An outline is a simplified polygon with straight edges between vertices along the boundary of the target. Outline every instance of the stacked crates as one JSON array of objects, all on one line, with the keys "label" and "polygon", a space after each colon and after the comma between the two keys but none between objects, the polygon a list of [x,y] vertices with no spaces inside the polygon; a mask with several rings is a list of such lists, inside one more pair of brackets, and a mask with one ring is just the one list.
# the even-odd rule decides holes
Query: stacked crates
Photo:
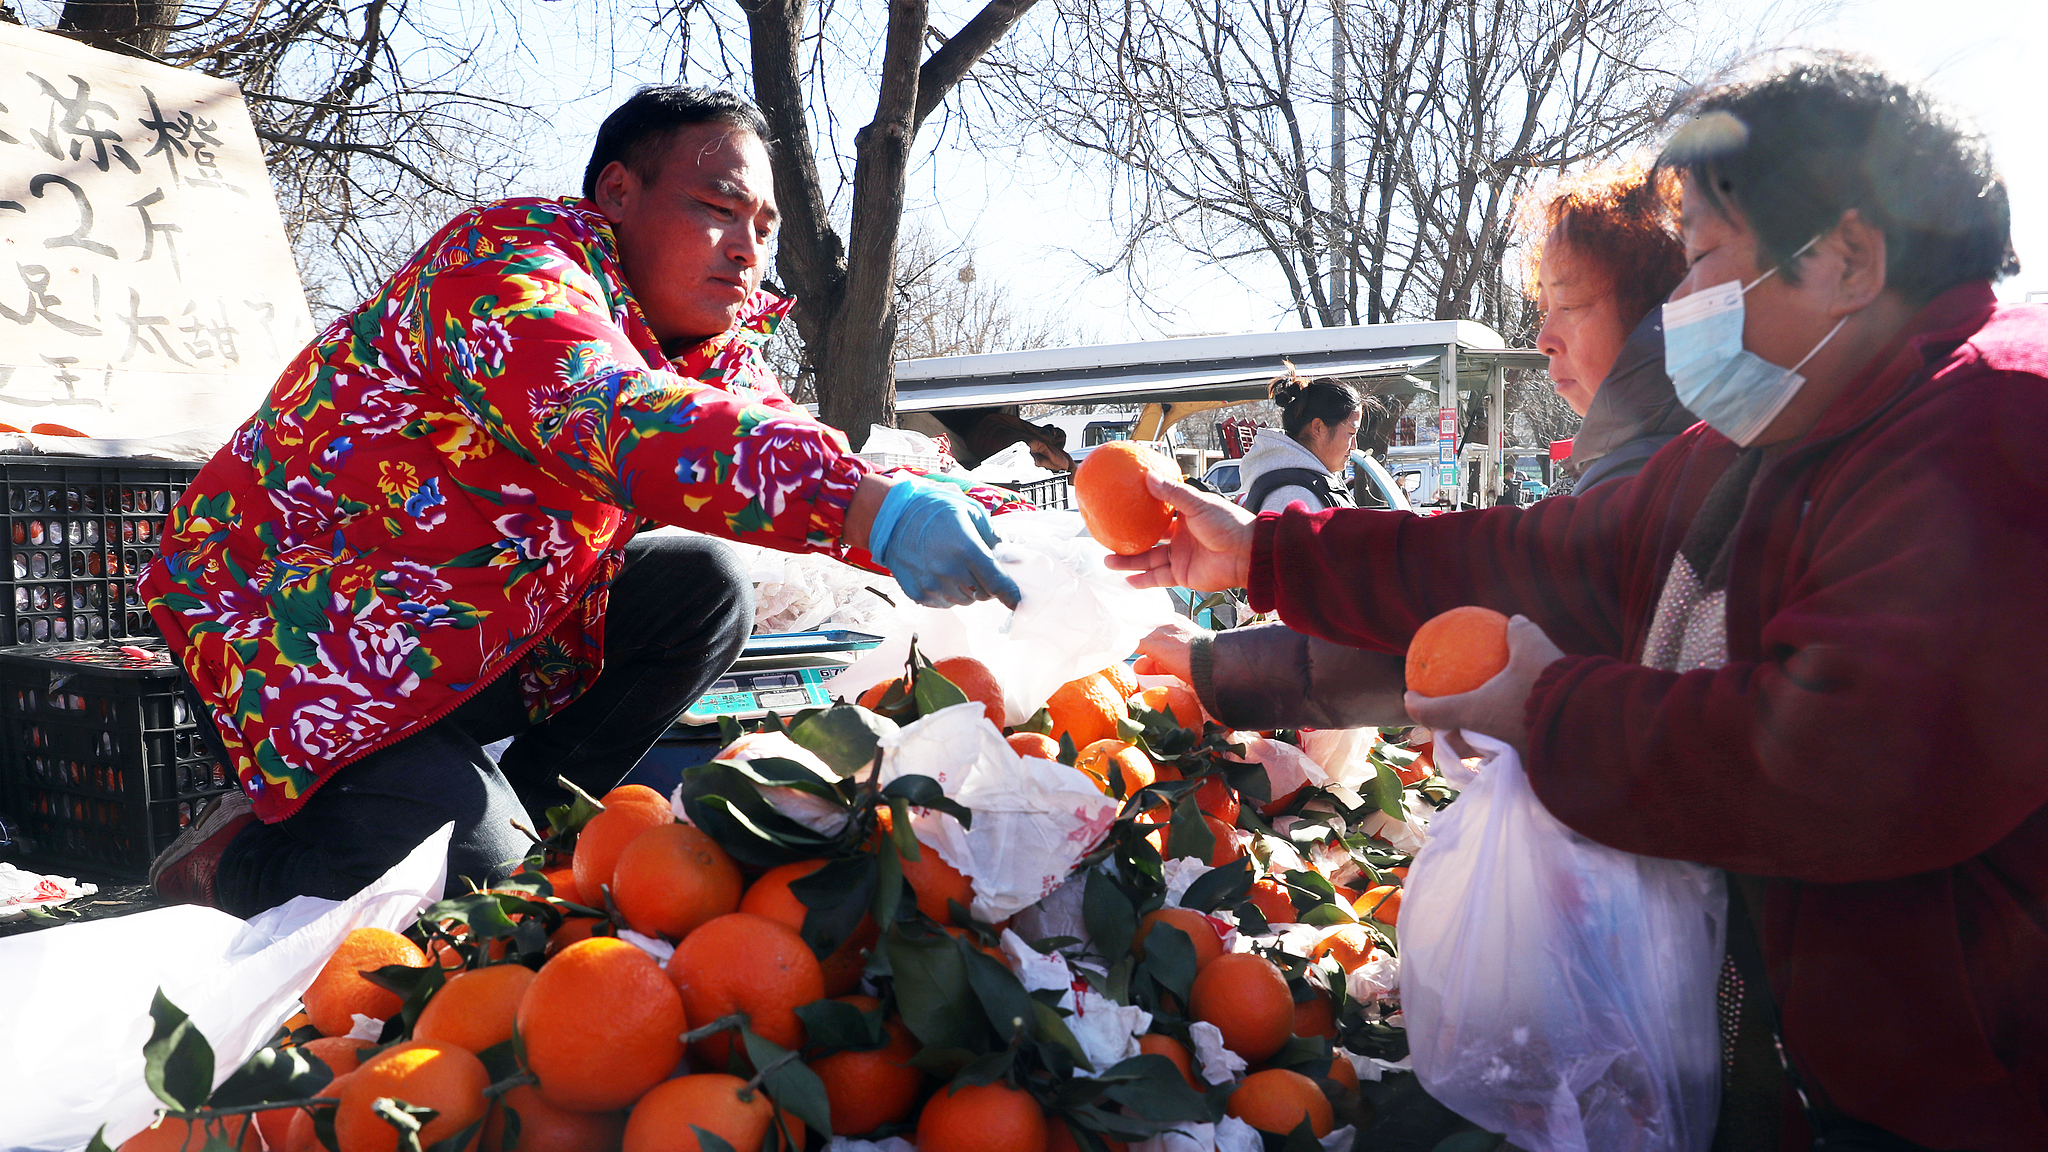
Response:
[{"label": "stacked crates", "polygon": [[24,867],[110,878],[141,878],[152,860],[232,778],[213,755],[182,692],[182,675],[155,634],[136,584],[144,568],[155,558],[168,511],[200,466],[160,461],[0,456],[0,643],[0,704],[0,808],[17,824],[25,848]]}]

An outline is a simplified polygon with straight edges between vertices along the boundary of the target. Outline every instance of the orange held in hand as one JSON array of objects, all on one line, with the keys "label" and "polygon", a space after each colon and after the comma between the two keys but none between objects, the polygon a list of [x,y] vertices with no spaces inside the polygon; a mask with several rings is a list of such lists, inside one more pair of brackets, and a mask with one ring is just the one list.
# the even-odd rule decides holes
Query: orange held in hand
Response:
[{"label": "orange held in hand", "polygon": [[1508,618],[1497,611],[1477,606],[1465,606],[1449,610],[1424,623],[1415,633],[1406,652],[1406,688],[1424,696],[1437,697],[1474,691],[1506,667],[1509,657],[1506,635]]},{"label": "orange held in hand", "polygon": [[1199,731],[1203,726],[1204,712],[1195,693],[1191,688],[1175,685],[1163,685],[1143,690],[1139,695],[1139,701],[1145,708],[1170,713],[1179,726]]},{"label": "orange held in hand", "polygon": [[382,928],[365,927],[350,931],[302,997],[313,1024],[326,1036],[346,1035],[353,1029],[353,1013],[386,1020],[397,1013],[402,1003],[399,995],[372,983],[360,973],[392,965],[426,967],[428,956],[412,941]]},{"label": "orange held in hand", "polygon": [[1144,478],[1151,474],[1166,480],[1180,481],[1180,471],[1169,459],[1140,442],[1112,441],[1091,450],[1072,476],[1074,492],[1090,536],[1114,553],[1128,556],[1145,552],[1167,535],[1171,520],[1171,509],[1149,491]]}]

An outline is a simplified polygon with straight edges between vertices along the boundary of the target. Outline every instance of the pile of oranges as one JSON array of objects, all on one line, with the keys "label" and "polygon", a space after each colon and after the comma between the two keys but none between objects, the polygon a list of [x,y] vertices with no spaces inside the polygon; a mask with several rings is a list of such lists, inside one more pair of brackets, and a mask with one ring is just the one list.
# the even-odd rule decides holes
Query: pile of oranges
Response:
[{"label": "pile of oranges", "polygon": [[[253,1150],[381,1152],[401,1147],[400,1126],[416,1123],[421,1149],[469,1131],[464,1148],[529,1152],[730,1148],[738,1152],[817,1148],[831,1137],[913,1136],[920,1152],[1033,1152],[1124,1145],[1049,1108],[1058,1087],[1012,1072],[944,1082],[926,1069],[954,1066],[907,1023],[886,975],[861,989],[883,931],[871,915],[820,956],[802,934],[812,910],[792,887],[829,863],[810,858],[770,867],[745,864],[653,790],[627,784],[604,795],[566,853],[534,858],[509,886],[465,899],[500,902],[518,929],[473,943],[463,918],[426,919],[409,936],[369,927],[350,932],[313,982],[279,1046],[316,1058],[334,1075],[313,1097],[199,1127],[169,1119],[126,1142],[122,1149],[199,1148],[210,1135]],[[1068,762],[1125,805],[1119,843],[1168,858],[1198,852],[1211,868],[1241,867],[1251,881],[1236,909],[1244,941],[1226,949],[1231,922],[1151,897],[1134,905],[1127,956],[1096,956],[1104,967],[1169,963],[1155,932],[1167,927],[1193,950],[1188,979],[1146,1001],[1155,1022],[1137,1050],[1163,1059],[1212,1110],[1281,1136],[1305,1126],[1321,1138],[1357,1105],[1351,1062],[1322,1041],[1337,1041],[1344,977],[1390,953],[1406,868],[1366,869],[1367,883],[1283,870],[1260,841],[1268,818],[1303,810],[1302,794],[1261,801],[1241,795],[1211,762],[1169,751],[1222,737],[1185,684],[1144,689],[1121,663],[1060,686],[1034,727],[1007,735],[1020,756]],[[969,920],[974,884],[927,844],[897,860],[918,916],[1007,966],[994,927]],[[1322,901],[1343,909],[1305,957],[1257,941],[1255,912],[1270,926],[1305,919]],[[791,1065],[815,1079],[829,1108],[829,1132],[807,1125],[783,1098],[777,1071]],[[1193,1055],[1196,1027],[1209,1027],[1248,1068],[1242,1078],[1214,1090]],[[952,660],[937,668],[1000,723],[1002,687],[977,661]],[[867,1023],[870,1043],[815,1043],[805,1021],[833,1000]],[[868,851],[885,851],[902,809],[876,806]],[[873,701],[908,699],[908,685],[883,686]],[[1189,845],[1190,804],[1208,835]],[[1185,728],[1177,745],[1158,737]]]}]

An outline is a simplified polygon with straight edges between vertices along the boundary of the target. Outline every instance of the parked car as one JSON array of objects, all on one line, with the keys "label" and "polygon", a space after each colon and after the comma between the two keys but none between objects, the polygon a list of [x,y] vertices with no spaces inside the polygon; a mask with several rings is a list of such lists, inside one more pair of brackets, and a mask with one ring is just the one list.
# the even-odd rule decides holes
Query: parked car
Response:
[{"label": "parked car", "polygon": [[1216,493],[1234,501],[1238,498],[1242,488],[1240,460],[1228,460],[1215,463],[1203,477],[1203,481]]}]

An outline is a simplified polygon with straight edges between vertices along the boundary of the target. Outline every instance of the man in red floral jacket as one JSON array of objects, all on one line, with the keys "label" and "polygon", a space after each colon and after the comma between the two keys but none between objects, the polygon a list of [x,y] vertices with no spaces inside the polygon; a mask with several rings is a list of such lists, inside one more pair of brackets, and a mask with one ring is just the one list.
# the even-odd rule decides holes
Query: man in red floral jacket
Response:
[{"label": "man in red floral jacket", "polygon": [[[935,605],[1017,593],[994,563],[985,510],[954,485],[878,471],[852,455],[842,435],[794,408],[761,358],[760,347],[790,306],[759,289],[778,218],[761,114],[733,93],[671,87],[642,90],[601,127],[580,198],[508,200],[469,210],[442,228],[370,300],[335,322],[289,365],[256,413],[201,472],[171,514],[161,556],[142,579],[156,624],[183,662],[241,787],[207,812],[151,869],[159,892],[248,915],[300,894],[347,897],[452,820],[450,874],[488,883],[525,854],[514,824],[559,796],[557,773],[597,793],[610,788],[738,653],[752,625],[751,586],[729,549],[705,536],[635,538],[642,520],[888,567],[913,597]],[[484,746],[516,736],[496,763]]]}]

